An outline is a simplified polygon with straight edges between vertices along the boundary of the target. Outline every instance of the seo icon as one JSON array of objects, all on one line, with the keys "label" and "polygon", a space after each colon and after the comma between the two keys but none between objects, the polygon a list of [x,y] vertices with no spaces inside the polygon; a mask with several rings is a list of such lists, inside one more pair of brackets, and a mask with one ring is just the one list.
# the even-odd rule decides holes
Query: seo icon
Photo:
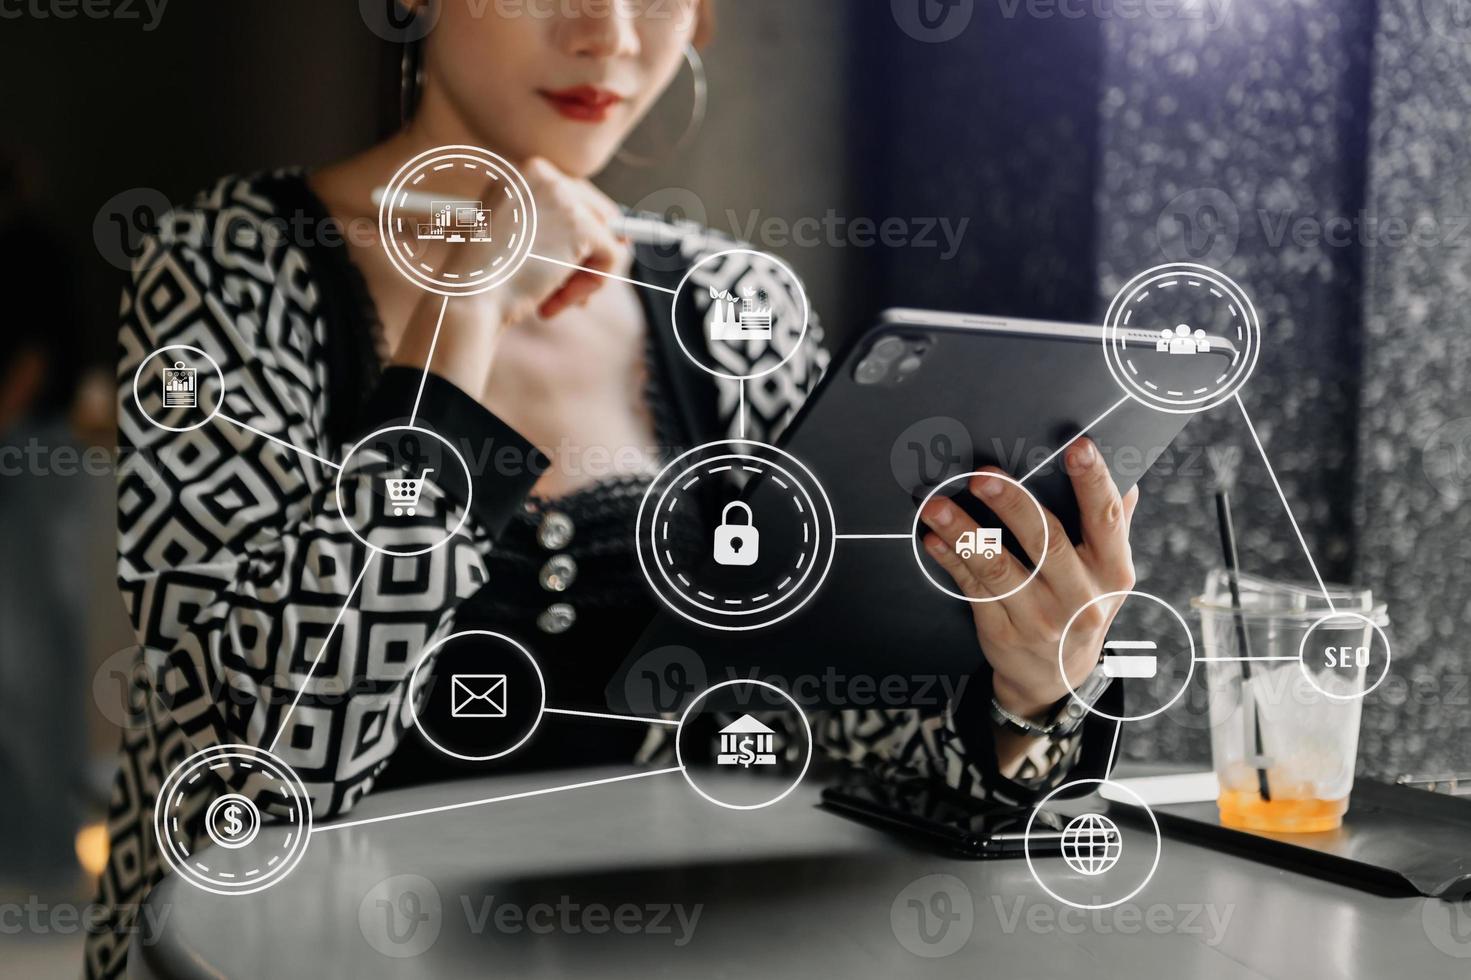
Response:
[{"label": "seo icon", "polygon": [[1387,676],[1392,655],[1390,644],[1383,628],[1386,619],[1381,615],[1342,611],[1329,613],[1313,623],[1303,635],[1298,652],[1299,667],[1309,684],[1329,700],[1346,701],[1360,699],[1377,688]]}]

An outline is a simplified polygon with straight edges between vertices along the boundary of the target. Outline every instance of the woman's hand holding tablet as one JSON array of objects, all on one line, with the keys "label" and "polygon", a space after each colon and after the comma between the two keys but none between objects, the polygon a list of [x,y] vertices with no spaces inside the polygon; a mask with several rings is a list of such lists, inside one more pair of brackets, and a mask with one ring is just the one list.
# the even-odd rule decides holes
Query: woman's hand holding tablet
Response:
[{"label": "woman's hand holding tablet", "polygon": [[[1043,508],[1047,533],[1037,519],[1038,507],[1026,493],[1007,480],[975,475],[967,487],[1011,530],[1040,571],[1027,588],[1022,588],[1031,572],[1004,548],[989,558],[979,550],[960,547],[961,535],[979,530],[975,521],[961,508],[943,496],[927,503],[920,517],[933,533],[925,535],[925,549],[949,574],[960,591],[973,598],[1001,597],[995,601],[970,604],[983,653],[993,669],[993,693],[999,704],[1013,714],[1030,719],[1042,717],[1069,691],[1058,671],[1058,645],[1066,625],[1076,612],[1064,657],[1068,678],[1076,689],[1097,666],[1103,640],[1123,598],[1091,603],[1101,594],[1131,590],[1135,577],[1129,542],[1129,528],[1138,500],[1138,486],[1121,496],[1102,457],[1090,439],[1080,437],[1064,456],[1082,519],[1083,541],[1075,546],[1055,516]],[[990,466],[981,473],[1002,471]]]}]

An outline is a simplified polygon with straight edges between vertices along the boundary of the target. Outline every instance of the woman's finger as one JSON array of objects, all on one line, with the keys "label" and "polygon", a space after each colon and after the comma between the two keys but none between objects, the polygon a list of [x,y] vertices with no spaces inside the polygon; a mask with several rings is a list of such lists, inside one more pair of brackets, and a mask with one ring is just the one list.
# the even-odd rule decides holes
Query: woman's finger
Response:
[{"label": "woman's finger", "polygon": [[[921,512],[922,521],[943,541],[965,568],[974,591],[960,590],[973,597],[998,597],[1016,591],[1028,580],[1029,572],[1003,547],[993,558],[987,558],[975,539],[978,528],[973,519],[960,507],[946,498],[937,498],[928,503]],[[961,537],[968,535],[972,538],[969,542],[962,542]],[[969,550],[969,558],[963,554]]]},{"label": "woman's finger", "polygon": [[[924,544],[927,552],[951,577],[960,592],[969,597],[979,599],[991,595],[973,574],[968,564],[935,533],[925,535]],[[1000,631],[1013,629],[1013,625],[1003,601],[972,603],[973,615],[981,633],[989,637],[999,637],[1003,635]]]},{"label": "woman's finger", "polygon": [[594,214],[591,207],[579,200],[573,207],[572,225],[574,264],[582,268],[571,273],[561,285],[539,308],[538,313],[544,319],[550,319],[570,306],[585,302],[608,281],[606,277],[598,273],[611,272],[622,261],[623,249],[607,225]]},{"label": "woman's finger", "polygon": [[1125,510],[1126,522],[1131,525],[1140,497],[1140,493],[1139,486],[1136,484],[1125,494],[1123,499]]},{"label": "woman's finger", "polygon": [[1082,437],[1066,453],[1066,469],[1069,474],[1080,511],[1084,545],[1088,561],[1095,575],[1110,590],[1129,586],[1124,583],[1132,566],[1128,535],[1128,511],[1104,460],[1091,440]]},{"label": "woman's finger", "polygon": [[1085,601],[1092,594],[1086,569],[1061,524],[1051,512],[1042,507],[1023,489],[1003,478],[999,470],[988,467],[970,480],[970,491],[992,510],[1011,531],[1035,565],[1040,564],[1039,576],[1049,583],[1063,602]]}]

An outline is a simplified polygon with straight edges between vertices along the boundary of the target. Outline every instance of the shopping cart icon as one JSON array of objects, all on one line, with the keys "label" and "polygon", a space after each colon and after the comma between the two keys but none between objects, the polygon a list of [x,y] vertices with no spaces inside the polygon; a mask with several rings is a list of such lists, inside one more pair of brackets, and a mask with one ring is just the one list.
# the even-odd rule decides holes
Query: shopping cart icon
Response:
[{"label": "shopping cart icon", "polygon": [[431,467],[424,470],[419,478],[399,478],[391,477],[385,478],[388,494],[388,499],[395,516],[401,516],[406,512],[411,516],[415,514],[425,481],[428,475],[434,471]]}]

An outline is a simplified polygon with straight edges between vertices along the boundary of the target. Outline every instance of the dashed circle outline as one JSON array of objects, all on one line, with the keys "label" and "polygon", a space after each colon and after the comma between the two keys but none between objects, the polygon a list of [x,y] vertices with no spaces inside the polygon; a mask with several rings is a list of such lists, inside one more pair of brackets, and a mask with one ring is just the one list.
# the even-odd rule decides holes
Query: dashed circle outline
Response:
[{"label": "dashed circle outline", "polygon": [[[1053,789],[1033,807],[1024,831],[1023,843],[1026,862],[1034,881],[1053,899],[1080,910],[1101,910],[1115,907],[1129,901],[1139,894],[1150,882],[1158,867],[1162,851],[1162,836],[1158,822],[1152,810],[1139,794],[1124,784],[1111,780],[1107,776],[1100,778],[1082,778],[1065,783]],[[1111,786],[1133,798],[1149,817],[1154,833],[1155,846],[1153,860],[1149,871],[1134,890],[1114,901],[1105,903],[1078,903],[1062,897],[1051,889],[1037,872],[1030,849],[1032,829],[1038,813],[1056,796],[1066,790],[1083,785]]]},{"label": "dashed circle outline", "polygon": [[[537,731],[545,716],[547,697],[545,678],[535,658],[524,645],[506,634],[485,630],[466,630],[449,635],[426,648],[419,656],[410,675],[407,691],[407,702],[414,727],[426,741],[441,753],[463,761],[476,762],[492,761],[512,754],[524,745]],[[421,667],[432,653],[451,641],[469,636],[481,636],[501,641],[522,655],[529,661],[538,680],[539,694],[539,706],[535,719],[524,735],[510,747],[492,754],[475,756],[458,753],[444,747],[429,734],[421,723],[415,698],[415,688]]]},{"label": "dashed circle outline", "polygon": [[[662,493],[651,517],[657,526],[661,512],[673,509],[678,499],[666,508],[665,502],[677,487],[683,491],[693,485],[684,481],[687,476],[699,468],[726,460],[740,460],[767,467],[780,473],[797,486],[809,506],[814,544],[817,540],[817,518],[815,502],[808,491],[790,471],[776,463],[745,454],[728,454],[702,460],[682,471]],[[759,607],[747,609],[725,609],[706,605],[696,599],[685,599],[691,605],[715,615],[742,616],[759,615],[780,605],[798,591],[810,576],[815,560],[802,568],[803,562],[799,557],[798,566],[800,571],[792,590],[778,596],[776,600]],[[656,548],[655,563],[665,583],[678,594],[679,586],[670,580],[667,565],[671,564],[668,558],[660,563]],[[785,586],[778,585],[774,591],[782,592]],[[817,553],[815,543],[813,554],[814,560]],[[798,511],[802,507],[798,500]],[[803,528],[808,525],[804,519]],[[696,477],[696,482],[704,477]],[[732,600],[722,600],[729,604]],[[747,602],[743,599],[736,602]],[[714,476],[714,470],[709,475]]]},{"label": "dashed circle outline", "polygon": [[[1392,657],[1392,651],[1388,638],[1381,625],[1362,613],[1347,610],[1330,612],[1314,622],[1304,634],[1300,642],[1297,661],[1299,668],[1309,683],[1320,693],[1331,700],[1341,702],[1360,700],[1378,688],[1387,677]],[[1341,618],[1357,619],[1373,629],[1385,646],[1385,662],[1377,680],[1360,692],[1350,695],[1338,695],[1328,692],[1318,684],[1304,661],[1308,639],[1315,630],[1330,620]]]},{"label": "dashed circle outline", "polygon": [[[449,144],[423,151],[401,166],[387,186],[379,204],[378,228],[381,244],[391,265],[411,283],[427,292],[447,297],[479,295],[503,284],[521,268],[530,257],[538,229],[538,213],[530,187],[521,172],[504,158],[484,148],[466,144]],[[436,277],[415,269],[407,256],[400,255],[396,237],[391,234],[392,217],[397,209],[393,202],[406,188],[413,176],[442,160],[450,161],[471,160],[485,168],[488,176],[505,180],[524,210],[524,220],[520,241],[513,244],[509,258],[499,270],[487,274],[484,281],[458,289]]]},{"label": "dashed circle outline", "polygon": [[[228,743],[208,747],[192,754],[175,767],[161,786],[155,800],[153,819],[155,838],[165,862],[185,880],[204,891],[223,896],[247,895],[260,892],[282,880],[294,869],[304,855],[312,834],[313,818],[310,796],[300,778],[289,765],[269,751],[255,746],[237,743]],[[208,876],[208,866],[195,867],[187,850],[182,853],[176,852],[177,842],[165,832],[165,812],[181,804],[186,777],[201,767],[219,768],[229,759],[241,760],[246,768],[273,769],[272,778],[280,782],[283,796],[292,802],[288,812],[299,832],[288,835],[286,859],[263,875],[250,882],[248,887],[234,887]],[[186,781],[191,785],[200,775]],[[170,798],[176,795],[180,798],[170,803]],[[221,765],[207,765],[218,760]]]},{"label": "dashed circle outline", "polygon": [[[767,376],[785,365],[798,351],[809,329],[811,314],[810,303],[801,280],[787,263],[766,252],[748,248],[732,248],[702,256],[684,273],[671,298],[671,322],[675,339],[684,356],[699,369],[715,377],[738,382],[755,380]],[[680,318],[679,301],[692,275],[703,265],[716,259],[737,254],[749,255],[770,261],[781,270],[796,288],[802,307],[802,326],[789,352],[769,368],[753,374],[731,374],[710,367],[694,356],[687,346],[679,328]],[[702,323],[699,334],[703,339],[705,335]]]},{"label": "dashed circle outline", "polygon": [[[1071,698],[1079,703],[1090,713],[1121,724],[1132,721],[1141,721],[1160,714],[1172,706],[1188,689],[1194,673],[1197,659],[1193,635],[1183,616],[1171,605],[1157,596],[1137,590],[1117,590],[1098,595],[1081,606],[1070,616],[1060,636],[1057,661],[1060,674]],[[1115,716],[1080,698],[1067,676],[1064,663],[1066,641],[1075,621],[1082,612],[1094,604],[1115,597],[1136,597],[1151,600],[1168,611],[1180,625],[1187,639],[1189,651],[1189,667],[1183,681],[1173,697],[1149,713],[1138,715]]]},{"label": "dashed circle outline", "polygon": [[[810,723],[801,707],[789,693],[766,681],[739,678],[718,683],[708,688],[691,700],[681,715],[675,731],[674,741],[676,762],[682,777],[697,794],[707,801],[723,808],[740,811],[750,811],[771,806],[785,798],[801,784],[811,764],[814,747],[813,733]],[[775,692],[788,702],[801,720],[806,737],[806,753],[802,767],[792,782],[778,795],[764,802],[752,804],[738,804],[728,803],[711,796],[698,786],[690,776],[682,755],[681,736],[685,725],[695,707],[712,693],[723,688],[741,684],[761,687]]]},{"label": "dashed circle outline", "polygon": [[[227,849],[241,849],[249,845],[258,835],[262,821],[259,809],[252,800],[239,793],[228,793],[214,799],[205,810],[204,825],[207,835],[213,843]],[[243,806],[252,814],[253,826],[249,835],[239,841],[226,840],[216,834],[213,824],[213,816],[225,803],[235,803]]]},{"label": "dashed circle outline", "polygon": [[[821,483],[800,460],[775,446],[749,439],[722,439],[708,442],[685,451],[665,465],[645,489],[636,517],[636,551],[641,571],[650,589],[667,608],[689,621],[708,628],[732,632],[748,631],[768,627],[785,619],[798,611],[817,594],[829,573],[836,551],[836,523],[830,499]],[[819,515],[825,512],[828,525],[827,557],[820,575],[798,603],[775,618],[748,624],[730,624],[709,622],[689,612],[665,596],[653,581],[644,552],[647,546],[643,530],[645,513],[653,490],[673,471],[687,458],[716,446],[753,446],[773,453],[792,464],[809,481],[824,505],[820,513],[814,505],[814,522],[817,526],[814,542],[814,554],[820,554],[823,544],[823,526]]]},{"label": "dashed circle outline", "polygon": [[[431,430],[415,425],[399,425],[386,427],[369,434],[351,448],[338,466],[334,489],[334,493],[339,515],[352,536],[371,551],[393,558],[410,558],[427,554],[445,546],[462,530],[469,516],[473,499],[474,483],[473,476],[465,458],[446,438]],[[426,434],[440,442],[460,462],[466,477],[466,496],[458,523],[439,542],[415,551],[398,551],[372,544],[359,532],[347,518],[342,495],[342,480],[348,469],[349,461],[366,443],[387,432],[409,431]]]},{"label": "dashed circle outline", "polygon": [[[215,419],[223,409],[226,387],[223,372],[218,362],[202,349],[187,344],[173,344],[158,348],[146,356],[136,369],[132,384],[132,392],[135,405],[146,420],[155,427],[173,432],[182,433],[197,430]],[[151,360],[164,352],[171,350],[185,350],[195,353],[207,360],[214,370],[220,385],[219,395],[214,408],[206,417],[197,423],[181,427],[167,425],[156,420],[143,406],[139,392],[139,383],[144,369]]]},{"label": "dashed circle outline", "polygon": [[[1104,321],[1102,340],[1107,365],[1111,375],[1126,395],[1149,408],[1171,414],[1195,414],[1217,407],[1237,395],[1254,373],[1262,346],[1262,335],[1259,316],[1247,293],[1230,277],[1200,263],[1173,262],[1158,265],[1137,274],[1121,287],[1110,302]],[[1126,325],[1116,322],[1125,307],[1132,303],[1137,292],[1156,280],[1177,275],[1192,275],[1211,282],[1233,296],[1242,309],[1248,350],[1238,376],[1216,392],[1201,397],[1175,400],[1152,394],[1142,389],[1130,378],[1119,360],[1121,356],[1116,342],[1118,334]]]},{"label": "dashed circle outline", "polygon": [[[972,471],[954,476],[935,486],[920,502],[915,512],[910,534],[910,540],[916,564],[924,577],[932,585],[949,596],[974,604],[990,603],[1006,599],[1016,594],[1034,581],[1042,569],[1045,562],[1050,542],[1051,533],[1045,510],[1035,496],[1018,480],[1005,474],[982,471]],[[1021,583],[1001,595],[986,597],[971,597],[947,587],[932,577],[924,565],[920,547],[921,537],[919,533],[922,510],[946,485],[961,480],[968,480],[974,477],[984,477],[1000,479],[1015,486],[1024,493],[1037,511],[1044,532],[1040,555],[1031,572]]]}]

